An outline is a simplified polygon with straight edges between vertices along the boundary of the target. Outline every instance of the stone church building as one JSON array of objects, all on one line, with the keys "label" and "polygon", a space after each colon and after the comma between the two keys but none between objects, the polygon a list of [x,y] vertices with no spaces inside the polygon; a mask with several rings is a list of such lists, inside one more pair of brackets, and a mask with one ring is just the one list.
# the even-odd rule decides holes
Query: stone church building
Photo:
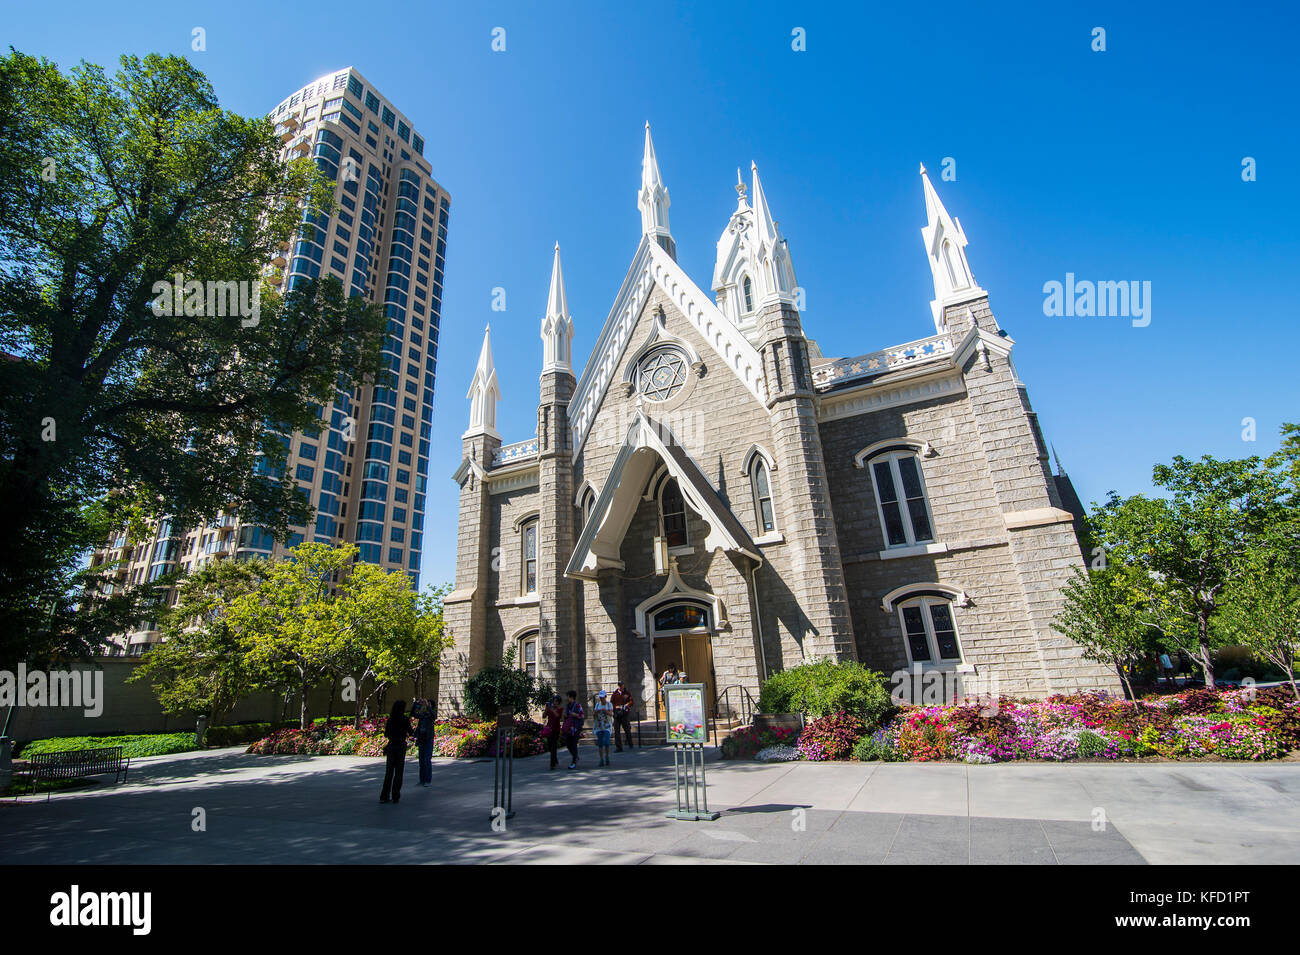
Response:
[{"label": "stone church building", "polygon": [[775,671],[817,658],[856,659],[886,674],[940,671],[948,681],[1011,694],[1038,695],[1094,687],[1119,688],[1113,672],[1083,660],[1077,647],[1049,627],[1071,567],[1082,566],[1078,500],[1064,475],[1053,475],[1045,442],[1012,358],[1014,341],[998,324],[967,260],[965,236],[921,168],[927,222],[921,232],[934,280],[933,336],[847,358],[827,358],[806,335],[790,250],[771,214],[756,167],[719,239],[710,295],[677,265],[668,198],[647,125],[639,200],[643,235],[593,352],[577,377],[558,245],[543,319],[536,436],[505,445],[495,426],[501,393],[487,333],[469,391],[470,423],[462,439],[456,587],[445,599],[445,620],[454,644],[443,659],[442,706],[458,709],[465,678],[514,648],[517,665],[583,698],[623,678],[653,716],[655,675],[675,663],[725,711]]}]

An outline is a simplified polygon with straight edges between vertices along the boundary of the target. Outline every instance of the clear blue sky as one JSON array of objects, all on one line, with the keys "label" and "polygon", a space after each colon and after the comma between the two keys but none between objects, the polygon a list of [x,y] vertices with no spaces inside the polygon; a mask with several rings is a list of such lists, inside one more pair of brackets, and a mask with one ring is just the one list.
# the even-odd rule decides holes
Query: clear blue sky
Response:
[{"label": "clear blue sky", "polygon": [[[1143,11],[1130,4],[921,5],[544,3],[178,3],[135,0],[130,3],[7,3],[0,42],[69,66],[81,58],[111,66],[122,52],[175,52],[193,56],[229,109],[256,115],[317,76],[353,64],[407,113],[427,138],[426,156],[453,199],[437,387],[423,583],[450,580],[454,570],[456,469],[468,408],[463,398],[487,321],[492,322],[503,394],[499,428],[508,442],[532,436],[551,245],[561,242],[579,362],[588,355],[640,238],[636,205],[643,122],[652,123],[681,263],[703,289],[710,285],[715,243],[734,205],[735,168],[756,160],[807,297],[805,328],[828,355],[858,354],[932,334],[931,282],[920,239],[924,215],[917,165],[956,159],[957,181],[935,183],[968,235],[971,266],[1016,345],[1017,365],[1046,431],[1085,501],[1149,490],[1151,465],[1177,454],[1235,456],[1273,450],[1281,421],[1300,420],[1296,281],[1300,273],[1296,44],[1300,17],[1294,4],[1180,5]],[[1042,284],[1068,272],[1080,278],[1152,282],[1152,322],[1144,329],[1113,318],[1046,318]],[[491,312],[491,289],[507,289],[507,311]],[[206,29],[207,51],[191,53],[191,29]],[[1242,442],[1244,417],[1257,419],[1258,442]],[[1096,25],[1107,30],[1107,52],[1089,49]],[[1240,179],[1245,156],[1257,159],[1258,181]],[[506,28],[506,52],[491,51],[491,30]],[[807,51],[791,51],[793,28],[806,29]]]}]

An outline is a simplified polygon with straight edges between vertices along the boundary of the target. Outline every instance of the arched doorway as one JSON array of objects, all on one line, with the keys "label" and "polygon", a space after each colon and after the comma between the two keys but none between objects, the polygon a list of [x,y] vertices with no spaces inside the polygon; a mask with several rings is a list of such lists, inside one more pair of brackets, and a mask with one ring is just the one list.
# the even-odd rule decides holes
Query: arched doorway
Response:
[{"label": "arched doorway", "polygon": [[[658,605],[646,613],[646,623],[652,642],[652,664],[656,680],[674,663],[683,675],[684,682],[706,684],[705,698],[709,717],[713,717],[713,698],[716,691],[711,640],[713,625],[711,609],[708,603],[698,600],[675,598]],[[658,706],[662,713],[662,699]]]}]

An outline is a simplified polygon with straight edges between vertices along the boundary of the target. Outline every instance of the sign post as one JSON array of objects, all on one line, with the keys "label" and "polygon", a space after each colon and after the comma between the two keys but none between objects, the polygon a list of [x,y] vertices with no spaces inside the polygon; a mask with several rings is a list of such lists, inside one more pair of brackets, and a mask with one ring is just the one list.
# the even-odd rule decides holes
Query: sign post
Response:
[{"label": "sign post", "polygon": [[666,739],[674,748],[675,787],[677,807],[666,818],[691,821],[716,820],[721,813],[709,811],[707,804],[707,784],[703,750],[708,737],[707,718],[705,704],[705,685],[680,683],[664,685],[664,694],[666,725]]},{"label": "sign post", "polygon": [[512,710],[503,709],[498,713],[496,735],[496,748],[494,760],[494,787],[492,816],[497,819],[499,810],[504,810],[504,818],[508,819],[514,816],[512,805],[513,771],[513,755],[515,732],[514,714]]}]

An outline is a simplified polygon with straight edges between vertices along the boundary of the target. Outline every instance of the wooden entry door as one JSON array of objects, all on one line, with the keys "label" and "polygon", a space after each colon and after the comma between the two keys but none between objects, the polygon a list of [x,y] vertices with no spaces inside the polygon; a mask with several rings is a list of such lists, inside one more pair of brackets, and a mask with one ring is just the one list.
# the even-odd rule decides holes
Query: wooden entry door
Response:
[{"label": "wooden entry door", "polygon": [[[654,642],[655,675],[657,680],[675,662],[687,683],[702,683],[706,685],[705,702],[709,718],[713,720],[714,696],[716,692],[710,633],[687,633],[656,638]],[[662,713],[662,699],[660,705]]]}]

